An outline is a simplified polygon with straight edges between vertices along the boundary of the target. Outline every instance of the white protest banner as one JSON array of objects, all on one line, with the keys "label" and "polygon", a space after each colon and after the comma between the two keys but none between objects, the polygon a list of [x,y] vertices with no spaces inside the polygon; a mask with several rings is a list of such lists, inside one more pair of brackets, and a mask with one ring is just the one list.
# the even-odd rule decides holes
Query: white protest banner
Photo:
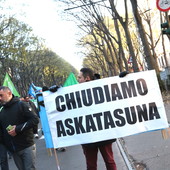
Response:
[{"label": "white protest banner", "polygon": [[118,76],[101,79],[61,88],[59,88],[57,92],[53,93],[48,91],[43,93],[44,100],[53,142],[55,148],[88,143],[110,139],[123,137],[143,132],[168,128],[168,123],[156,75],[154,70],[151,71],[133,73],[129,74],[123,78],[119,78]]}]

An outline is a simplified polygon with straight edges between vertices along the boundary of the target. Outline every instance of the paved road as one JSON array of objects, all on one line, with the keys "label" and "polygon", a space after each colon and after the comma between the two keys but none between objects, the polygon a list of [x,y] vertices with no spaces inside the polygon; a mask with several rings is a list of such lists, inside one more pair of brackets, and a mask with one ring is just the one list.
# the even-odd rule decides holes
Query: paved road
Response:
[{"label": "paved road", "polygon": [[[63,170],[85,170],[86,168],[85,161],[81,146],[80,145],[76,146],[68,147],[66,151],[64,152],[59,152],[57,151],[58,160],[59,160],[60,169]],[[54,156],[48,156],[48,153],[46,148],[45,147],[45,143],[43,138],[39,138],[41,139],[36,140],[37,150],[37,170],[57,170],[57,166],[54,154],[52,155]],[[113,145],[114,154],[116,163],[118,168],[118,170],[127,170],[127,168],[122,156],[120,152],[116,142]],[[98,170],[104,170],[106,169],[101,156],[99,153],[98,166]],[[10,161],[9,159],[10,170],[17,170],[17,169],[12,159]]]}]

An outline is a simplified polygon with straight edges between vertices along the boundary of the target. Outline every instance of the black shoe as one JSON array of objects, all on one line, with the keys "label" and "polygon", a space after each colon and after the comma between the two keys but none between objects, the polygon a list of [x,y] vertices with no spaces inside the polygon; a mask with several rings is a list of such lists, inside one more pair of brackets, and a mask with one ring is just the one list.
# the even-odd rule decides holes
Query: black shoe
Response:
[{"label": "black shoe", "polygon": [[66,148],[62,147],[64,148],[58,148],[55,150],[59,151],[64,152],[66,151]]},{"label": "black shoe", "polygon": [[34,137],[38,139],[39,138],[38,134],[34,134]]}]

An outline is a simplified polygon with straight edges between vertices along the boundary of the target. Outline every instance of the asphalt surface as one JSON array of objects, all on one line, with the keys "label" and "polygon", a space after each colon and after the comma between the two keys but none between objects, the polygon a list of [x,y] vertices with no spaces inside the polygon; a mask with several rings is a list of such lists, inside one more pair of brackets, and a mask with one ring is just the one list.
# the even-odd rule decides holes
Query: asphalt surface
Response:
[{"label": "asphalt surface", "polygon": [[[84,157],[82,149],[80,145],[76,145],[78,146],[72,146],[67,148],[65,152],[57,151],[57,155],[60,168],[60,170],[86,170],[85,158]],[[56,158],[54,152],[54,150],[52,150],[52,156],[49,156],[49,154],[46,148],[45,147],[45,142],[43,136],[39,139],[36,139],[37,152],[37,156],[36,161],[37,170],[57,170],[57,163]],[[113,148],[115,160],[118,168],[118,170],[127,170],[126,164],[125,163],[118,146],[116,142],[114,143],[113,144]],[[102,157],[99,151],[98,160],[98,170],[104,170],[106,169]],[[9,160],[10,170],[17,170],[17,169],[12,159]]]}]

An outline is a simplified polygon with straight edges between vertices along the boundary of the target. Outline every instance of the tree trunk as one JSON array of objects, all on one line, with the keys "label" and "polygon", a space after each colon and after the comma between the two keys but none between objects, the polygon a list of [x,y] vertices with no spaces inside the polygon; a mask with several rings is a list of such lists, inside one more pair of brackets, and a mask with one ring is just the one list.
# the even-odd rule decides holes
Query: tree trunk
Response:
[{"label": "tree trunk", "polygon": [[132,7],[134,15],[135,21],[136,21],[136,25],[138,29],[139,34],[141,39],[142,45],[143,43],[143,48],[145,56],[144,55],[147,64],[148,66],[148,70],[155,69],[158,74],[159,70],[156,63],[155,62],[150,50],[149,44],[147,39],[146,35],[142,22],[140,15],[137,8],[137,0],[130,0],[131,2]]}]

